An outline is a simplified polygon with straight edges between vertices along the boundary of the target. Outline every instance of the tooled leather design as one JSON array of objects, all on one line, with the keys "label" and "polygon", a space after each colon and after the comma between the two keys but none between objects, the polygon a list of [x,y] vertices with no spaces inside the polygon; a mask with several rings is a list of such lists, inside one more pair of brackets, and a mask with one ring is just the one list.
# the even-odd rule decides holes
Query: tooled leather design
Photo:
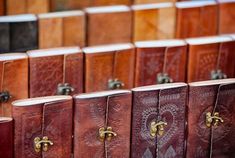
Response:
[{"label": "tooled leather design", "polygon": [[6,158],[13,158],[13,152],[14,154],[13,146],[14,142],[13,141],[13,120],[9,121],[4,120],[0,120],[0,130],[1,128],[0,137],[0,153],[1,157]]}]

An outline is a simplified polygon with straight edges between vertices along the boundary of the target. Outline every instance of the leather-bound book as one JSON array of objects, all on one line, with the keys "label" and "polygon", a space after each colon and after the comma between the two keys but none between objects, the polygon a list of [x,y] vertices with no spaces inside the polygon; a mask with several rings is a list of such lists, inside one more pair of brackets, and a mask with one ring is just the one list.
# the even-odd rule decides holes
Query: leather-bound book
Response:
[{"label": "leather-bound book", "polygon": [[[68,6],[68,1],[70,0],[50,0],[50,11],[54,12],[57,11],[63,11],[73,9]],[[78,0],[79,2],[82,1],[88,1],[86,0]]]},{"label": "leather-bound book", "polygon": [[134,81],[135,54],[135,50],[133,45],[128,43],[129,44],[118,44],[98,46],[88,47],[84,48],[83,51],[85,54],[85,92],[101,91],[105,90],[114,89],[121,89],[119,88],[129,89],[133,87]]},{"label": "leather-bound book", "polygon": [[132,89],[133,92],[132,131],[131,158],[154,158],[181,158],[185,157],[185,153],[186,149],[185,143],[186,137],[185,133],[186,129],[186,116],[187,94],[188,89],[187,84],[183,83],[170,83],[170,84],[147,86],[143,87],[139,87]]},{"label": "leather-bound book", "polygon": [[176,82],[185,82],[186,78],[187,58],[187,47],[186,43],[182,40],[160,40],[158,41],[143,41],[135,42],[136,50],[136,55],[135,78],[135,87],[139,86],[143,86],[157,84]]},{"label": "leather-bound book", "polygon": [[5,14],[5,0],[0,0],[0,16]]},{"label": "leather-bound book", "polygon": [[44,49],[31,51],[27,52],[29,59],[29,65],[30,69],[29,74],[29,97],[36,97],[56,95],[70,95],[79,93],[83,92],[83,55],[81,51],[78,47],[60,47],[62,48]]},{"label": "leather-bound book", "polygon": [[91,93],[83,94],[74,96],[75,105],[74,120],[74,158],[102,158],[106,157],[121,158],[129,158],[130,154],[130,150],[131,116],[132,96],[130,91],[126,90],[116,90],[112,91],[107,91]]},{"label": "leather-bound book", "polygon": [[1,76],[0,85],[0,117],[3,116],[12,116],[12,108],[11,104],[13,100],[28,98],[28,58],[26,54],[24,53],[9,53],[7,54],[0,54],[0,78]]},{"label": "leather-bound book", "polygon": [[235,92],[235,79],[222,79],[224,80],[210,81],[205,81],[190,83],[189,86],[188,121],[187,152],[187,157],[202,158],[208,157],[209,158],[231,158],[235,156]]},{"label": "leather-bound book", "polygon": [[213,37],[209,37],[195,38],[188,39],[185,41],[189,44],[188,57],[188,67],[187,78],[188,82],[200,81],[213,79],[217,79],[230,78],[234,76],[235,59],[235,40],[229,37],[223,36],[211,36]]},{"label": "leather-bound book", "polygon": [[153,3],[166,2],[175,2],[178,0],[133,0],[134,4],[140,4]]},{"label": "leather-bound book", "polygon": [[86,8],[85,10],[87,14],[87,45],[89,46],[107,44],[122,43],[131,42],[132,34],[132,14],[130,8],[126,6],[122,5],[118,6],[114,6],[98,7]]},{"label": "leather-bound book", "polygon": [[50,96],[52,97],[30,98],[32,99],[18,100],[13,103],[14,132],[14,157],[17,158],[71,158],[72,148],[73,107],[73,101],[71,96]]},{"label": "leather-bound book", "polygon": [[178,2],[176,4],[177,11],[176,38],[186,38],[203,36],[207,36],[216,35],[218,30],[217,25],[218,27],[218,6],[217,6],[215,1],[210,1],[206,1]]},{"label": "leather-bound book", "polygon": [[37,37],[38,30],[37,19],[35,15],[29,14],[23,14],[25,15],[8,16],[4,16],[0,17],[0,53],[6,52],[24,52],[31,49],[36,49],[38,46],[38,35]]},{"label": "leather-bound book", "polygon": [[13,119],[10,117],[0,117],[0,156],[3,158],[13,158],[13,144],[14,146],[13,141]]},{"label": "leather-bound book", "polygon": [[146,40],[167,39],[171,39],[175,37],[175,28],[176,10],[173,3],[156,3],[154,4],[145,4],[133,5],[132,8],[134,11],[134,35],[133,40],[136,41]]},{"label": "leather-bound book", "polygon": [[85,44],[85,17],[84,12],[80,11],[66,11],[64,12],[58,12],[42,14],[39,14],[39,46],[41,49],[45,48],[49,48],[67,46],[76,46],[83,47]]}]

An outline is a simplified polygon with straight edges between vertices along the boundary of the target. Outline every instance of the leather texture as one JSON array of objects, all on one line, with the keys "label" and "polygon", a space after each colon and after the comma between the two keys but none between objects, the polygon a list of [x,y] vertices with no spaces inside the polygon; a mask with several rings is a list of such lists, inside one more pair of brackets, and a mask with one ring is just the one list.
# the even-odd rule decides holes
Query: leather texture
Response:
[{"label": "leather texture", "polygon": [[[167,157],[176,158],[181,158],[185,156],[185,142],[184,144],[186,138],[185,133],[186,127],[185,122],[187,98],[187,88],[186,84],[176,88],[172,88],[157,90],[149,90],[147,89],[143,91],[133,91],[133,95],[132,128],[132,133],[131,156],[133,158],[152,158],[150,157],[163,158]],[[162,136],[158,135],[156,137],[152,137],[150,133],[150,129],[152,121],[158,122],[163,121],[167,123],[164,129],[164,132]]]},{"label": "leather texture", "polygon": [[[75,103],[74,126],[74,158],[104,158],[114,157],[129,158],[130,152],[130,136],[131,114],[131,93],[130,92],[126,93],[112,95],[99,97],[81,99],[75,97]],[[106,138],[103,142],[98,138],[99,129],[108,126],[112,127],[112,131],[117,133],[117,137],[113,137],[109,142]]]},{"label": "leather texture", "polygon": [[0,15],[5,15],[5,0],[0,0]]},{"label": "leather texture", "polygon": [[0,23],[0,35],[1,33],[0,40],[0,53],[2,53],[9,52],[10,50],[10,27],[9,23]]},{"label": "leather texture", "polygon": [[0,137],[0,156],[3,158],[13,158],[13,143],[14,145],[13,140],[13,122],[12,118],[0,117],[0,130],[1,128]]},{"label": "leather texture", "polygon": [[140,4],[153,3],[166,2],[175,2],[178,0],[133,0],[135,4]]}]

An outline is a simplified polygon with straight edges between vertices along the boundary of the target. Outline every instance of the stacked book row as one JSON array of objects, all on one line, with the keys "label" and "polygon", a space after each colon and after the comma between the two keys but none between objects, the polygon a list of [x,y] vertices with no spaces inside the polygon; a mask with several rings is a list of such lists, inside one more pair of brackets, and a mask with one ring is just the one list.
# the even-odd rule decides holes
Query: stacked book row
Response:
[{"label": "stacked book row", "polygon": [[235,119],[234,115],[235,109],[235,79],[224,79],[222,80],[187,83],[175,83],[147,86],[135,88],[131,90],[116,90],[82,94],[72,96],[55,96],[18,100],[12,103],[12,117],[0,117],[0,156],[4,158],[24,158],[106,158],[110,157],[119,158],[154,158],[181,158],[185,157],[190,158],[197,158],[220,157],[232,158],[235,154]]}]

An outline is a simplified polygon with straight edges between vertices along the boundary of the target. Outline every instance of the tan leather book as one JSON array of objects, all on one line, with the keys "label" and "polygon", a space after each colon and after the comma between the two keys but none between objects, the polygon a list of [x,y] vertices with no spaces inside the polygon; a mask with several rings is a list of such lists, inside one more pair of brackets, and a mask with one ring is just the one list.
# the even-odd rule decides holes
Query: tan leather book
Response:
[{"label": "tan leather book", "polygon": [[89,47],[82,49],[85,54],[85,92],[101,91],[111,89],[117,89],[121,88],[128,89],[132,88],[134,83],[134,78],[135,50],[132,44],[126,43],[128,44],[120,44],[108,45]]},{"label": "tan leather book", "polygon": [[66,11],[64,12],[58,12],[43,14],[39,14],[39,48],[50,48],[54,47],[71,46],[76,46],[83,47],[85,44],[85,28],[86,30],[85,23],[85,17],[84,12],[80,11]]},{"label": "tan leather book", "polygon": [[27,53],[29,57],[29,65],[30,69],[29,74],[29,91],[30,97],[37,97],[57,95],[70,95],[81,93],[83,92],[83,54],[78,47],[62,47],[60,48],[44,49],[29,51]]},{"label": "tan leather book", "polygon": [[0,54],[0,78],[1,76],[0,85],[0,116],[12,116],[12,108],[11,104],[13,100],[28,98],[28,58],[26,54],[24,53],[10,53],[6,54]]},{"label": "tan leather book", "polygon": [[150,4],[134,5],[133,4],[132,9],[134,12],[134,35],[133,40],[136,41],[148,40],[165,39],[171,39],[175,37],[175,28],[176,10],[173,3],[157,3],[153,4]]},{"label": "tan leather book", "polygon": [[0,0],[0,16],[3,15],[5,15],[5,0]]},{"label": "tan leather book", "polygon": [[87,45],[90,46],[108,44],[122,43],[131,42],[132,30],[132,14],[130,8],[126,6],[122,5],[118,6],[113,6],[86,8],[85,10],[87,14],[87,41],[88,41]]},{"label": "tan leather book", "polygon": [[183,2],[177,2],[176,5],[177,11],[176,38],[188,38],[193,37],[206,36],[217,35],[218,27],[217,29],[218,23],[218,9],[217,5],[215,1],[188,1]]},{"label": "tan leather book", "polygon": [[175,2],[178,0],[133,0],[133,3],[136,4],[142,4],[151,3],[155,3],[168,2]]},{"label": "tan leather book", "polygon": [[213,36],[211,37],[206,37],[196,38],[186,39],[186,41],[189,45],[188,60],[188,71],[187,78],[188,82],[200,81],[213,79],[217,79],[230,78],[234,76],[235,54],[235,40],[229,37],[223,36]]}]

